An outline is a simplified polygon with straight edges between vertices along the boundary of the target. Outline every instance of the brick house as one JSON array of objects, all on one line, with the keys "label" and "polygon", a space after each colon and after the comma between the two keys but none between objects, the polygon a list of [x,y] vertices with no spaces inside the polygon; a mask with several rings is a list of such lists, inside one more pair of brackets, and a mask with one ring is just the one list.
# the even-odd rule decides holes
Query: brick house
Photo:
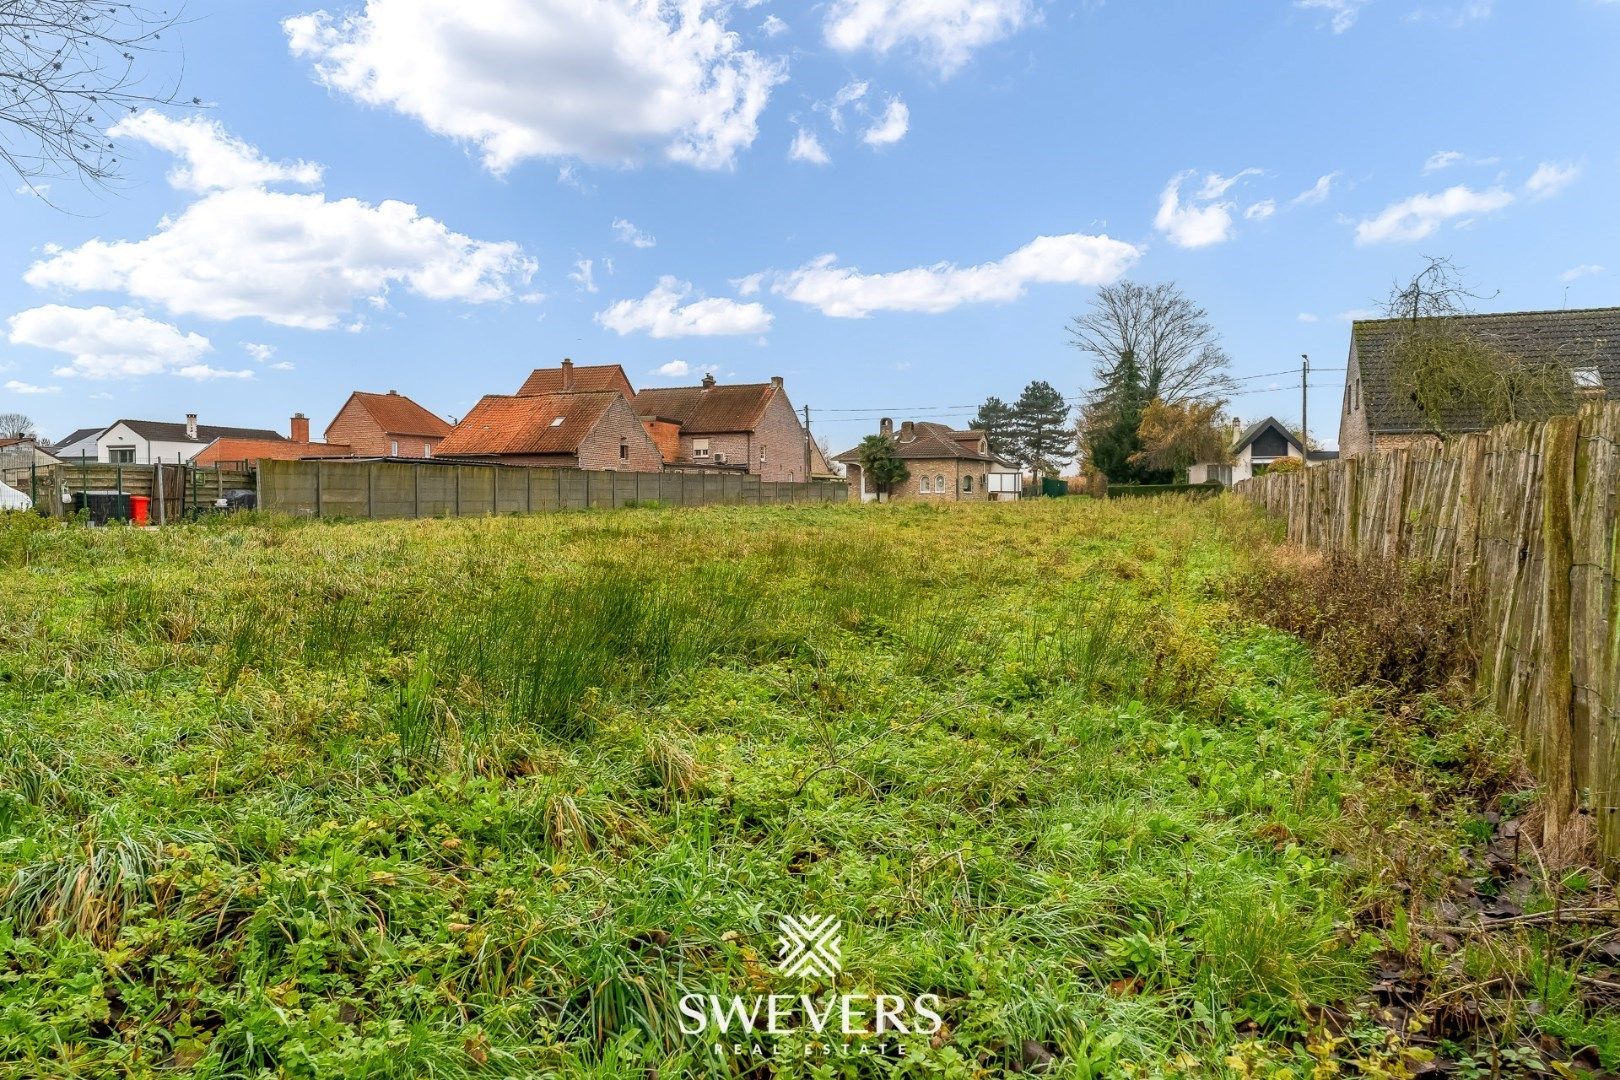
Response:
[{"label": "brick house", "polygon": [[[903,421],[897,434],[890,419],[883,418],[879,433],[893,442],[897,456],[904,462],[911,476],[888,494],[889,501],[981,502],[1016,497],[1021,478],[1015,469],[991,454],[985,432],[972,430],[955,430],[938,423]],[[867,502],[880,498],[875,485],[868,483],[856,447],[832,458],[845,466],[852,500]]]},{"label": "brick house", "polygon": [[[813,477],[831,475],[831,469],[818,447],[809,438],[783,387],[782,377],[773,377],[769,383],[721,385],[709,374],[699,386],[644,389],[630,402],[654,442],[661,448],[667,466],[684,469],[711,469],[752,473],[769,482],[801,482]],[[806,470],[807,447],[810,465]]]},{"label": "brick house", "polygon": [[[1553,362],[1570,370],[1572,402],[1585,398],[1620,398],[1620,308],[1591,309],[1453,316],[1445,321],[1510,355],[1541,363]],[[1360,320],[1352,324],[1339,436],[1339,454],[1348,456],[1408,445],[1435,432],[1406,394],[1401,393],[1396,353],[1401,320]],[[1446,433],[1476,432],[1492,425],[1468,403],[1460,402],[1440,418]]]},{"label": "brick house", "polygon": [[310,441],[309,419],[302,413],[297,413],[290,420],[290,439],[268,439],[233,437],[218,437],[193,459],[193,463],[200,465],[255,463],[260,460],[299,460],[307,458],[352,456],[353,450],[349,445]]},{"label": "brick house", "polygon": [[635,390],[619,364],[597,365],[575,365],[573,361],[565,358],[557,368],[535,368],[516,393],[521,396],[570,391],[618,390],[629,400],[635,397]]},{"label": "brick house", "polygon": [[325,430],[325,441],[332,444],[347,445],[355,456],[424,458],[432,457],[438,444],[450,433],[451,424],[405,396],[392,389],[385,394],[356,391],[352,394]]},{"label": "brick house", "polygon": [[485,395],[438,446],[435,455],[506,464],[657,473],[663,466],[663,457],[619,389],[511,395]]}]

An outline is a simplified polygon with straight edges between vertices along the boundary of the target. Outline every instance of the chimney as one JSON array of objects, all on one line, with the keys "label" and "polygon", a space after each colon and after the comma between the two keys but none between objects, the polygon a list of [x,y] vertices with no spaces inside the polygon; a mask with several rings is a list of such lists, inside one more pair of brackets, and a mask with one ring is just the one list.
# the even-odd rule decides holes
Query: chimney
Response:
[{"label": "chimney", "polygon": [[773,387],[779,390],[783,388],[783,377],[779,376],[771,376],[771,383]]},{"label": "chimney", "polygon": [[306,445],[310,442],[309,433],[309,421],[305,414],[298,412],[291,417],[290,428],[291,439],[295,444]]},{"label": "chimney", "polygon": [[706,390],[716,386],[716,380],[712,372],[706,373],[702,381],[702,387]]},{"label": "chimney", "polygon": [[571,391],[574,387],[574,369],[573,361],[568,358],[563,358],[561,365],[561,375],[562,389],[565,391]]},{"label": "chimney", "polygon": [[187,440],[195,442],[198,438],[198,418],[196,413],[187,413],[186,418],[185,429]]},{"label": "chimney", "polygon": [[902,422],[901,429],[901,442],[907,442],[912,441],[915,437],[914,425],[913,421],[908,420]]},{"label": "chimney", "polygon": [[1235,439],[1242,431],[1243,427],[1241,419],[1236,416],[1232,416],[1231,423],[1232,434]]},{"label": "chimney", "polygon": [[884,438],[892,437],[893,433],[893,422],[891,418],[883,417],[880,421],[880,433]]}]

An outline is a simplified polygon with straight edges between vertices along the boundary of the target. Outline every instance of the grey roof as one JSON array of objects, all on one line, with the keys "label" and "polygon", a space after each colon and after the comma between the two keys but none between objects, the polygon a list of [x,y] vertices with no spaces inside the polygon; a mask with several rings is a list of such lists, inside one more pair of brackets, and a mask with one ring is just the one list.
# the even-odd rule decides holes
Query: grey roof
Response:
[{"label": "grey roof", "polygon": [[[1559,363],[1571,370],[1596,369],[1608,397],[1620,399],[1620,308],[1608,308],[1454,316],[1445,319],[1511,355],[1528,360]],[[1400,391],[1393,349],[1401,320],[1359,320],[1352,325],[1352,347],[1361,380],[1361,398],[1371,433],[1406,433],[1431,430],[1414,403]],[[1452,432],[1480,430],[1490,425],[1477,408],[1463,402],[1439,416],[1441,427]]]},{"label": "grey roof", "polygon": [[275,441],[287,441],[287,437],[273,430],[197,424],[195,438],[188,437],[185,423],[122,419],[109,427],[122,424],[144,438],[151,440],[180,442],[209,443],[221,438],[261,439]]},{"label": "grey roof", "polygon": [[1267,429],[1274,427],[1283,435],[1290,445],[1304,453],[1304,449],[1299,440],[1287,427],[1273,417],[1267,417],[1249,425],[1234,441],[1232,448],[1234,454],[1239,453]]},{"label": "grey roof", "polygon": [[98,435],[107,429],[104,427],[96,427],[92,428],[81,428],[72,432],[67,436],[54,442],[52,447],[63,447],[70,446],[84,439]]},{"label": "grey roof", "polygon": [[[996,463],[998,459],[989,454],[980,453],[963,445],[962,439],[968,432],[954,431],[945,425],[929,422],[919,422],[913,426],[911,438],[907,439],[903,429],[893,436],[897,458],[904,460],[935,460],[958,459],[990,463]],[[848,464],[859,464],[858,446],[836,456],[832,460]]]}]

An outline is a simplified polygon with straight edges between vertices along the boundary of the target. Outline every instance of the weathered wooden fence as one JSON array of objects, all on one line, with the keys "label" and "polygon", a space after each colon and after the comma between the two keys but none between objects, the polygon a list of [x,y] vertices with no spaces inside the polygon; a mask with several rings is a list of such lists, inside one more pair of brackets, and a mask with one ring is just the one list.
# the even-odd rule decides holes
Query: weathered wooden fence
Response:
[{"label": "weathered wooden fence", "polygon": [[1620,598],[1615,588],[1620,531],[1617,527],[1617,483],[1620,479],[1620,403],[1587,405],[1579,414],[1535,423],[1511,423],[1486,432],[1338,461],[1296,473],[1262,476],[1236,485],[1237,494],[1286,518],[1289,540],[1318,548],[1340,548],[1444,564],[1480,608],[1479,681],[1501,718],[1517,731],[1544,785],[1549,837],[1561,830],[1583,801],[1593,817],[1603,855],[1611,866],[1620,865]]},{"label": "weathered wooden fence", "polygon": [[112,464],[83,461],[44,466],[28,464],[0,469],[0,480],[32,498],[39,512],[59,517],[72,512],[72,495],[89,491],[108,491],[151,498],[150,520],[155,523],[176,521],[190,513],[215,507],[216,502],[232,490],[254,490],[255,474],[241,470],[180,464]]},{"label": "weathered wooden fence", "polygon": [[840,480],[793,483],[764,482],[749,474],[643,473],[432,462],[304,461],[261,461],[259,476],[260,506],[267,510],[310,516],[382,519],[519,513],[621,506],[636,502],[682,506],[841,502],[848,500],[848,486]]}]

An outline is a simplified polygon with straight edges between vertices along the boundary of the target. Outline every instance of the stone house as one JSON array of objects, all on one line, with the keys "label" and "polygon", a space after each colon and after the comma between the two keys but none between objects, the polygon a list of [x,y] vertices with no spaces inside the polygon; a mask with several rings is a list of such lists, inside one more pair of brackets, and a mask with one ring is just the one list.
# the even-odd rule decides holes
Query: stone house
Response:
[{"label": "stone house", "polygon": [[[1017,497],[1022,478],[1016,469],[991,454],[985,432],[970,430],[955,430],[939,423],[903,421],[897,434],[890,418],[880,421],[880,434],[894,442],[896,454],[905,464],[911,476],[888,494],[889,501],[990,501]],[[844,465],[852,500],[867,502],[880,498],[875,485],[867,481],[857,447],[835,456],[833,460]]]},{"label": "stone house", "polygon": [[769,383],[721,385],[709,374],[699,386],[643,389],[630,402],[654,442],[661,448],[666,466],[683,469],[706,469],[752,473],[769,482],[798,482],[832,474],[827,461],[807,433],[784,390],[782,377],[773,377]]},{"label": "stone house", "polygon": [[[1516,357],[1561,365],[1569,371],[1572,403],[1584,398],[1620,398],[1620,308],[1611,308],[1454,316],[1445,320]],[[1434,431],[1407,394],[1402,393],[1396,353],[1401,320],[1357,320],[1352,326],[1339,433],[1339,451],[1347,456],[1409,445]],[[1492,424],[1469,403],[1459,402],[1440,417],[1445,432],[1454,433],[1483,430]]]},{"label": "stone house", "polygon": [[355,456],[423,458],[432,457],[438,444],[450,433],[451,425],[410,398],[391,390],[384,394],[355,391],[351,395],[325,430],[325,443],[349,446]]},{"label": "stone house", "polygon": [[511,395],[485,395],[437,447],[436,455],[503,464],[644,472],[659,472],[663,466],[663,456],[619,389]]}]

